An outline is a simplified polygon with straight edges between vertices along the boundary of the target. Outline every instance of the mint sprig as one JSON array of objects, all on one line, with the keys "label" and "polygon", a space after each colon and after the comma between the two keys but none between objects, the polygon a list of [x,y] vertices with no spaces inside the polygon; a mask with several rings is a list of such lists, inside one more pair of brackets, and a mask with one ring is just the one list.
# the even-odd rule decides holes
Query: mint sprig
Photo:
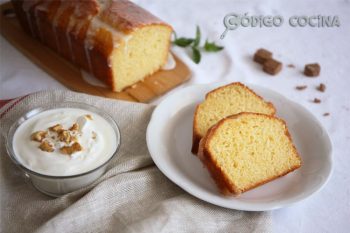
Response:
[{"label": "mint sprig", "polygon": [[223,46],[219,46],[214,43],[216,42],[208,42],[208,40],[206,40],[205,43],[204,47],[205,51],[210,52],[216,52],[220,51],[224,48]]},{"label": "mint sprig", "polygon": [[181,37],[179,39],[174,31],[174,40],[172,43],[177,46],[185,48],[189,46],[191,46],[192,54],[192,59],[197,65],[201,60],[201,50],[203,50],[207,52],[216,52],[220,51],[225,48],[222,46],[216,45],[215,42],[209,42],[207,38],[203,47],[200,47],[201,36],[201,32],[199,27],[197,24],[196,29],[196,31],[195,38],[191,38]]},{"label": "mint sprig", "polygon": [[201,54],[198,48],[193,46],[192,49],[192,60],[197,64],[200,62],[201,58]]},{"label": "mint sprig", "polygon": [[199,26],[197,24],[196,29],[196,34],[193,45],[194,47],[198,47],[199,43],[200,45],[201,34]]},{"label": "mint sprig", "polygon": [[190,45],[194,40],[190,38],[186,38],[183,37],[176,39],[173,43],[178,46],[182,47],[186,47]]}]

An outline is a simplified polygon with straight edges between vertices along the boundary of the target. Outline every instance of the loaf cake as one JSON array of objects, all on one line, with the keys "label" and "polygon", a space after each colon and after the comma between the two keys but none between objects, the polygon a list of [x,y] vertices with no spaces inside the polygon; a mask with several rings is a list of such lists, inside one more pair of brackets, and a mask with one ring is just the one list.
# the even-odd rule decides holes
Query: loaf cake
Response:
[{"label": "loaf cake", "polygon": [[15,11],[24,30],[34,37],[54,50],[70,61],[81,67],[110,86],[113,91],[120,91],[157,71],[166,63],[168,55],[172,30],[170,26],[142,8],[127,0],[77,0],[73,1],[59,0],[12,0]]},{"label": "loaf cake", "polygon": [[208,129],[222,119],[228,116],[242,112],[251,112],[262,113],[271,115],[275,115],[275,107],[269,102],[264,101],[263,99],[247,87],[241,83],[237,82],[215,89],[206,95],[205,100],[196,107],[193,124],[193,134],[192,153],[197,154],[200,139],[204,136]]},{"label": "loaf cake", "polygon": [[201,141],[198,156],[206,167],[215,181],[220,191],[226,195],[238,195],[246,191],[289,173],[301,166],[301,160],[291,138],[286,125],[284,121],[273,116],[255,113],[241,113],[225,118],[220,121],[210,129]]}]

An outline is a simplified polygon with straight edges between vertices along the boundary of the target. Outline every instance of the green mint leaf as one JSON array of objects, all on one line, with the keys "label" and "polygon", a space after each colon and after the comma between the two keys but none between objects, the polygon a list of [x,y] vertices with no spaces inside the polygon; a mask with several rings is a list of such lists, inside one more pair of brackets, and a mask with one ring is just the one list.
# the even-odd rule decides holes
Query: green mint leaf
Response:
[{"label": "green mint leaf", "polygon": [[219,46],[214,43],[216,42],[208,42],[208,40],[206,40],[204,47],[205,51],[210,52],[216,52],[220,51],[224,48],[223,46]]},{"label": "green mint leaf", "polygon": [[196,47],[200,44],[201,34],[199,26],[197,24],[196,30],[196,34],[193,46]]},{"label": "green mint leaf", "polygon": [[194,40],[190,38],[186,38],[182,37],[180,38],[176,38],[176,40],[174,42],[175,45],[182,47],[186,47],[190,45]]},{"label": "green mint leaf", "polygon": [[193,45],[192,50],[193,54],[192,56],[192,60],[197,64],[200,62],[201,58],[201,54],[197,47],[194,47]]}]

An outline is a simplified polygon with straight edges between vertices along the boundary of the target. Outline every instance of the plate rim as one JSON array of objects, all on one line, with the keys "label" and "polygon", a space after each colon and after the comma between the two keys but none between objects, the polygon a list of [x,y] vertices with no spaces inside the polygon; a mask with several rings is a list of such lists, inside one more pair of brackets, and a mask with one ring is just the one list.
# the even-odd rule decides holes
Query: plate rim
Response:
[{"label": "plate rim", "polygon": [[[161,163],[154,154],[156,154],[152,142],[152,128],[155,123],[155,119],[159,113],[169,101],[178,96],[182,93],[186,93],[193,88],[215,88],[233,82],[214,82],[216,83],[198,84],[190,85],[171,94],[161,101],[156,107],[153,112],[147,127],[146,138],[147,146],[151,157],[157,167],[165,176],[179,187],[191,195],[199,199],[212,204],[218,206],[230,209],[250,211],[264,211],[278,209],[292,205],[303,200],[306,200],[320,191],[327,185],[332,175],[334,169],[332,151],[333,153],[333,143],[327,131],[318,119],[307,108],[300,104],[269,88],[262,86],[245,82],[240,82],[252,89],[259,89],[270,92],[270,93],[291,103],[310,115],[311,119],[318,125],[325,134],[324,136],[328,143],[329,149],[329,153],[327,153],[327,158],[329,167],[329,171],[324,180],[324,181],[314,188],[303,195],[299,195],[288,199],[286,203],[280,201],[274,204],[268,203],[236,203],[236,206],[228,206],[216,200],[212,200],[210,197],[204,196],[199,192],[192,190],[191,187],[182,184],[178,177],[174,176],[169,172],[165,170]],[[185,101],[187,107],[190,101]],[[219,198],[221,194],[218,191]]]}]

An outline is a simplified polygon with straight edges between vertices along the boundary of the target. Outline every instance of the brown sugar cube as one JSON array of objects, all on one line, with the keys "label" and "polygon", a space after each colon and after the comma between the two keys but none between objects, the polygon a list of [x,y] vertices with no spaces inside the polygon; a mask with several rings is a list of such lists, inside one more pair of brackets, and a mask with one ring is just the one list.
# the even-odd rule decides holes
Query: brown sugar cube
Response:
[{"label": "brown sugar cube", "polygon": [[274,75],[275,75],[281,71],[282,67],[282,63],[278,61],[273,59],[270,59],[266,61],[263,66],[263,71],[269,74]]},{"label": "brown sugar cube", "polygon": [[258,63],[263,65],[266,61],[272,58],[272,53],[270,51],[263,49],[258,49],[254,55],[254,56],[253,60]]},{"label": "brown sugar cube", "polygon": [[319,76],[320,72],[320,68],[321,69],[319,64],[317,63],[313,63],[315,64],[309,64],[305,65],[304,71],[304,75],[308,76],[309,77],[315,77]]}]

